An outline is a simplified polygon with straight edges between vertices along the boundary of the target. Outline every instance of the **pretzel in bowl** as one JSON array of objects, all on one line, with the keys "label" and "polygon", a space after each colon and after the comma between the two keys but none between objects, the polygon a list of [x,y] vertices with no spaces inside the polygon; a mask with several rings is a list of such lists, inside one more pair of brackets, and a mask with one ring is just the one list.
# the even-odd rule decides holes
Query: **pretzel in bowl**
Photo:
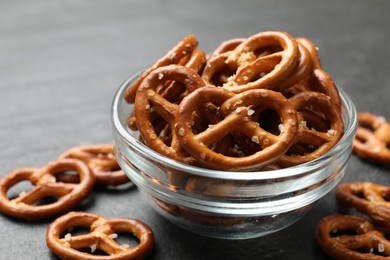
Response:
[{"label": "pretzel in bowl", "polygon": [[[293,107],[298,111],[299,125],[297,134],[294,141],[297,144],[304,144],[308,148],[303,150],[303,153],[288,153],[282,156],[277,162],[284,167],[289,166],[293,166],[313,160],[319,157],[331,149],[341,138],[344,132],[344,127],[342,118],[338,110],[333,104],[330,97],[321,93],[310,91],[306,91],[293,96],[289,100]],[[317,121],[328,122],[319,129],[314,128],[322,123],[316,123]]]},{"label": "pretzel in bowl", "polygon": [[138,89],[134,106],[134,113],[139,131],[145,143],[152,149],[166,156],[181,162],[191,163],[192,159],[187,155],[178,141],[175,131],[170,131],[172,136],[169,144],[164,143],[164,141],[159,138],[159,133],[157,133],[151,119],[151,112],[158,114],[164,122],[168,125],[169,129],[173,129],[174,125],[174,121],[178,109],[178,105],[165,98],[156,91],[158,87],[168,81],[173,81],[182,83],[190,93],[191,92],[200,87],[204,86],[204,83],[198,74],[193,70],[182,66],[174,65],[170,65],[155,69],[143,80]]},{"label": "pretzel in bowl", "polygon": [[355,260],[377,260],[388,259],[390,256],[390,242],[386,237],[387,234],[376,229],[374,225],[365,219],[357,216],[347,215],[340,215],[336,214],[325,217],[318,223],[316,231],[316,238],[319,245],[323,250],[325,252],[334,258],[342,260],[348,259]]},{"label": "pretzel in bowl", "polygon": [[[214,80],[215,76],[226,70],[231,76],[227,82],[222,86],[230,91],[237,93],[251,89],[258,89],[262,88],[273,89],[277,88],[279,83],[286,79],[295,68],[298,63],[299,54],[298,45],[292,36],[283,32],[261,32],[246,39],[231,51],[224,52],[209,59],[206,65],[202,75],[203,80],[209,85],[219,85]],[[258,51],[262,54],[257,56]]]},{"label": "pretzel in bowl", "polygon": [[[114,185],[114,186],[123,184],[129,182],[129,180],[125,173],[121,170],[117,161],[114,154],[114,146],[111,144],[96,144],[92,145],[83,145],[71,148],[59,156],[59,159],[72,158],[81,160],[87,164],[91,169],[95,176],[96,182],[99,185],[105,186]],[[61,179],[75,177],[74,175],[59,175],[58,177]],[[70,179],[66,182],[73,182],[77,184],[78,180],[70,180]]]},{"label": "pretzel in bowl", "polygon": [[376,115],[372,113],[364,112],[358,113],[358,118],[359,126],[357,130],[356,136],[353,142],[353,152],[361,157],[377,163],[386,164],[390,164],[390,124],[384,117]]},{"label": "pretzel in bowl", "polygon": [[323,93],[331,98],[332,102],[340,111],[342,105],[338,89],[333,80],[331,76],[326,72],[324,70],[321,64],[320,59],[318,52],[318,49],[313,42],[306,38],[296,38],[296,40],[300,46],[302,46],[306,48],[310,54],[312,63],[313,65],[313,69],[311,75],[307,79],[305,83],[307,89],[318,92]]},{"label": "pretzel in bowl", "polygon": [[[249,90],[236,95],[229,91],[220,87],[206,86],[196,90],[183,99],[179,106],[175,122],[175,130],[178,139],[187,152],[197,159],[202,165],[216,169],[243,170],[251,170],[258,169],[276,160],[287,151],[294,138],[293,137],[297,129],[297,123],[296,112],[285,97],[279,93],[271,90],[263,89]],[[212,149],[213,145],[227,136],[236,133],[240,133],[247,136],[258,145],[258,151],[252,155],[241,157],[234,157],[216,152]],[[252,120],[251,115],[255,113],[256,106],[274,109],[280,116],[283,129],[279,135],[275,135],[261,128],[258,122]],[[219,122],[209,127],[202,132],[194,133],[193,128],[193,115],[205,105],[211,103],[218,107],[223,119]]]},{"label": "pretzel in bowl", "polygon": [[126,90],[125,97],[126,101],[130,103],[134,103],[135,98],[137,90],[139,86],[149,73],[157,68],[168,65],[173,64],[185,64],[190,58],[193,52],[198,45],[198,41],[194,35],[188,35],[180,41],[170,50],[161,58],[152,65],[152,66],[145,70],[135,83]]},{"label": "pretzel in bowl", "polygon": [[[174,103],[178,103],[188,92],[186,91],[186,87],[181,83],[177,81],[169,82],[171,81],[164,81],[164,84],[160,84],[156,90],[161,96],[170,101]],[[206,62],[206,54],[201,49],[195,49],[192,53],[189,59],[183,66],[190,69],[194,70],[198,74],[202,71],[204,66]],[[138,130],[136,120],[134,113],[128,118],[128,127],[134,131]],[[154,124],[158,124],[162,122],[157,122],[158,114],[151,112],[151,122]]]},{"label": "pretzel in bowl", "polygon": [[[7,215],[22,219],[37,220],[52,218],[62,214],[68,212],[79,204],[88,196],[92,189],[95,181],[94,176],[89,167],[83,161],[72,159],[63,159],[51,162],[39,169],[29,168],[18,169],[4,176],[0,181],[0,211]],[[27,192],[23,192],[15,198],[11,199],[7,198],[7,191],[12,187],[22,181],[30,181],[35,187]],[[79,177],[80,183],[71,183],[57,182],[56,175],[69,171],[76,172]],[[34,204],[52,197],[58,198],[55,202],[39,205]]]},{"label": "pretzel in bowl", "polygon": [[345,183],[339,186],[336,190],[336,196],[339,201],[345,206],[354,208],[359,211],[371,217],[375,222],[381,226],[390,230],[390,203],[388,200],[390,197],[390,187],[376,184],[368,182],[351,182],[349,183]]},{"label": "pretzel in bowl", "polygon": [[[173,54],[168,54],[144,72],[127,91],[132,94],[126,97],[127,101],[134,102],[134,114],[129,116],[128,125],[131,130],[140,132],[141,140],[147,146],[163,155],[180,162],[209,168],[225,170],[262,170],[272,164],[280,168],[292,166],[316,159],[331,149],[340,139],[344,132],[343,121],[341,117],[341,102],[337,88],[332,79],[322,68],[317,49],[312,42],[304,38],[294,38],[286,32],[268,31],[258,33],[247,38],[237,38],[222,42],[208,57],[204,66],[205,54],[196,48],[197,44],[190,45],[180,43],[169,52],[175,53],[182,46],[194,46],[181,54],[187,54],[171,63],[167,57]],[[292,113],[294,118],[287,122]],[[246,99],[243,106],[240,99]],[[204,90],[198,91],[203,86]]]},{"label": "pretzel in bowl", "polygon": [[[105,218],[99,215],[85,212],[71,212],[58,218],[49,225],[46,235],[46,241],[49,248],[57,255],[63,259],[103,260],[128,259],[143,259],[151,253],[153,247],[154,239],[152,230],[144,223],[135,219],[125,218]],[[138,238],[140,242],[137,246],[130,248],[127,244],[119,245],[115,239],[118,233],[124,233],[131,234]],[[77,227],[85,227],[90,229],[90,233],[72,236],[72,233],[65,233],[70,229]],[[100,255],[92,254],[97,250],[103,252],[107,255]],[[79,250],[92,249],[90,254]]]}]

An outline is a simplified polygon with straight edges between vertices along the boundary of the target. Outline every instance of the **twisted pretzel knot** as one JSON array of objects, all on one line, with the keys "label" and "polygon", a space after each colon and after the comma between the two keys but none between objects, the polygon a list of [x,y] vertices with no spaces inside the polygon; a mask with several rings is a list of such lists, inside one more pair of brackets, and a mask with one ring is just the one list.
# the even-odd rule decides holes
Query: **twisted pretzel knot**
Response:
[{"label": "twisted pretzel knot", "polygon": [[390,203],[387,198],[390,198],[390,187],[367,182],[352,182],[350,183],[345,183],[339,186],[336,191],[336,196],[338,200],[348,207],[352,207],[361,212],[369,216],[377,223],[383,227],[385,227],[390,231]]},{"label": "twisted pretzel knot", "polygon": [[[303,154],[283,155],[278,162],[280,165],[287,166],[293,166],[313,160],[317,158],[329,150],[339,141],[343,134],[343,125],[341,116],[338,111],[338,110],[333,104],[330,97],[321,93],[311,91],[307,91],[298,94],[290,98],[290,102],[294,108],[298,111],[299,126],[297,135],[295,139],[295,143],[305,144],[310,146],[310,150],[304,150]],[[324,125],[324,129],[315,129],[316,125],[321,125],[321,123],[310,124],[315,120],[324,122],[328,122],[328,126]],[[312,105],[319,111],[309,112],[304,109],[310,109]],[[308,123],[311,128],[308,127]]]},{"label": "twisted pretzel knot", "polygon": [[386,164],[390,164],[390,125],[384,117],[379,116],[372,113],[364,112],[360,112],[358,115],[359,126],[357,130],[356,137],[353,143],[353,151],[358,155],[363,158],[376,162]]},{"label": "twisted pretzel knot", "polygon": [[137,92],[137,97],[135,101],[135,106],[134,113],[137,120],[137,126],[146,144],[153,149],[173,159],[183,162],[190,163],[192,159],[188,157],[178,141],[175,131],[171,131],[172,136],[170,144],[166,144],[159,138],[159,134],[156,131],[151,120],[151,108],[156,113],[173,129],[178,105],[169,101],[159,94],[156,90],[160,83],[173,80],[184,84],[188,91],[191,92],[204,85],[204,84],[199,75],[194,71],[185,67],[174,65],[169,65],[155,70],[150,73],[141,84]]},{"label": "twisted pretzel knot", "polygon": [[[198,89],[186,97],[180,104],[175,127],[177,133],[177,137],[188,152],[199,161],[208,166],[214,168],[226,167],[226,169],[257,169],[279,158],[286,150],[292,140],[297,128],[296,113],[287,100],[280,93],[264,89],[249,90],[236,95],[222,88],[207,86],[206,87]],[[233,157],[214,152],[210,147],[228,135],[234,132],[244,134],[260,145],[259,151],[253,155],[242,157]],[[250,118],[249,105],[270,107],[276,110],[280,116],[284,130],[278,136],[268,132],[261,128],[259,124]],[[192,115],[204,104],[210,102],[221,108],[219,110],[224,118],[201,133],[194,134],[192,127]]]},{"label": "twisted pretzel knot", "polygon": [[390,255],[390,241],[386,239],[386,234],[378,230],[368,221],[361,217],[349,215],[332,215],[324,218],[319,222],[316,231],[317,242],[323,250],[336,259],[376,260],[387,259]]},{"label": "twisted pretzel knot", "polygon": [[[89,194],[93,187],[94,183],[94,176],[88,166],[81,161],[72,159],[64,159],[52,162],[39,169],[29,168],[18,169],[3,177],[0,181],[0,211],[8,215],[23,219],[36,220],[51,218],[62,214],[69,211],[83,201]],[[7,197],[7,192],[11,187],[24,180],[30,181],[35,187],[31,190],[21,194],[12,200]],[[56,175],[68,171],[76,171],[79,177],[80,183],[71,183],[57,182]],[[52,203],[40,205],[33,205],[36,203],[48,197],[59,197],[56,201]]]},{"label": "twisted pretzel knot", "polygon": [[[66,151],[58,157],[59,159],[70,158],[82,160],[84,162],[90,167],[95,176],[96,182],[97,184],[106,186],[111,185],[118,185],[123,184],[129,182],[129,180],[125,173],[121,170],[117,161],[114,154],[114,146],[111,144],[96,144],[94,145],[85,145],[74,147]],[[58,175],[58,179],[68,182],[77,183],[78,181],[75,175]]]},{"label": "twisted pretzel knot", "polygon": [[[213,57],[207,62],[202,77],[206,84],[215,85],[219,85],[213,79],[215,75],[222,71],[231,71],[232,75],[228,82],[225,82],[224,87],[232,92],[237,93],[251,89],[266,88],[273,89],[292,72],[298,62],[299,51],[298,46],[293,37],[286,33],[280,32],[261,32],[246,39],[234,49]],[[255,53],[270,46],[277,46],[276,51],[264,52],[257,57]]]},{"label": "twisted pretzel knot", "polygon": [[[152,230],[147,225],[140,221],[127,218],[116,218],[110,219],[104,218],[98,215],[84,212],[71,212],[57,219],[49,225],[46,235],[47,246],[56,254],[62,258],[71,259],[112,259],[142,259],[149,255],[152,249],[154,241]],[[116,233],[129,233],[134,235],[138,238],[140,242],[136,247],[130,248],[126,245],[119,245],[115,240]],[[74,227],[85,227],[90,228],[90,233],[74,236],[66,236],[61,238],[61,234]],[[90,248],[93,251],[97,249],[106,253],[108,255],[95,255],[79,251],[79,250]]]}]

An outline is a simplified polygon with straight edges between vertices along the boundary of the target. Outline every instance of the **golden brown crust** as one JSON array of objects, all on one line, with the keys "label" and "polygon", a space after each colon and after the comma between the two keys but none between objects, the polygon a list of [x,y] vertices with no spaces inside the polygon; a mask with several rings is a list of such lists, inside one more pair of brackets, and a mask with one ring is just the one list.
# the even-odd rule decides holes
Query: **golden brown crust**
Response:
[{"label": "golden brown crust", "polygon": [[372,113],[364,112],[358,113],[358,118],[359,126],[357,131],[356,136],[353,142],[353,152],[359,156],[370,161],[382,164],[390,164],[390,152],[389,148],[390,142],[390,125],[385,118]]},{"label": "golden brown crust", "polygon": [[[332,79],[322,68],[316,47],[310,40],[303,38],[294,38],[286,32],[269,31],[258,33],[247,38],[237,38],[222,43],[208,58],[204,66],[205,55],[203,51],[193,49],[190,55],[181,58],[177,65],[159,63],[149,68],[137,81],[137,93],[134,99],[134,115],[129,115],[128,124],[130,129],[140,131],[144,143],[154,150],[177,161],[209,168],[224,170],[259,170],[280,159],[279,166],[286,167],[304,163],[322,156],[336,144],[344,133],[343,121],[341,117],[341,102],[337,88]],[[187,73],[182,73],[187,67],[195,69],[194,75]],[[305,123],[314,129],[297,129]],[[187,82],[177,76],[187,74]],[[196,87],[189,86],[188,82],[196,82]],[[210,93],[212,88],[219,96]]]},{"label": "golden brown crust", "polygon": [[[86,163],[91,169],[94,174],[96,179],[96,183],[103,186],[114,185],[114,186],[123,184],[129,182],[129,179],[124,172],[120,168],[118,163],[115,157],[113,144],[95,144],[91,145],[84,145],[73,147],[69,149],[59,156],[59,159],[68,158],[79,159]],[[67,182],[76,182],[79,180],[70,180],[71,176],[61,175],[57,177],[63,180],[69,179]]]},{"label": "golden brown crust", "polygon": [[390,241],[387,240],[384,233],[375,229],[375,228],[370,222],[363,218],[357,216],[347,215],[340,215],[336,214],[322,218],[317,226],[316,233],[316,238],[319,245],[323,250],[325,252],[333,257],[333,258],[343,260],[378,260],[387,259],[390,255]]},{"label": "golden brown crust", "polygon": [[[153,247],[154,239],[153,233],[149,226],[142,222],[134,219],[126,218],[115,218],[109,219],[95,214],[83,212],[71,212],[58,218],[49,225],[46,235],[46,241],[49,248],[62,259],[84,259],[105,260],[128,259],[143,259],[150,254]],[[116,233],[128,233],[132,234],[139,239],[139,243],[136,247],[130,248],[125,245],[119,245],[115,240]],[[73,227],[85,227],[90,228],[90,233],[81,235],[71,236],[71,234],[61,237],[62,234]],[[97,250],[104,251],[107,255],[95,255],[80,251],[78,250],[89,249],[90,247],[92,251]]]},{"label": "golden brown crust", "polygon": [[[24,168],[16,170],[3,177],[0,181],[0,211],[6,214],[20,219],[37,220],[47,219],[55,217],[65,213],[71,210],[82,202],[89,194],[92,190],[95,181],[93,173],[85,163],[79,160],[71,159],[64,159],[51,162],[39,169]],[[20,195],[12,200],[7,197],[7,191],[14,185],[23,180],[29,181],[34,185],[33,189]],[[66,183],[57,181],[56,175],[68,171],[75,171],[79,178],[79,183]],[[54,202],[41,205],[33,205],[46,198],[54,198],[59,198]]]},{"label": "golden brown crust", "polygon": [[369,216],[378,224],[382,227],[390,231],[390,203],[387,198],[390,198],[390,187],[376,184],[368,182],[350,182],[340,185],[336,190],[336,196],[339,201],[345,206],[354,208],[359,211]]}]

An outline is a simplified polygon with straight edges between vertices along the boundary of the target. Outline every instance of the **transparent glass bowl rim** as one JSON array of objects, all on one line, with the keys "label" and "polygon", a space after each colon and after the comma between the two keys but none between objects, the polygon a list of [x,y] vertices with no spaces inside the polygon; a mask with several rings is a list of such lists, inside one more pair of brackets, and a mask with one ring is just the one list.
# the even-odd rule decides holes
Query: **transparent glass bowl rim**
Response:
[{"label": "transparent glass bowl rim", "polygon": [[344,122],[344,134],[337,144],[325,154],[314,160],[296,166],[280,169],[265,171],[226,171],[203,168],[182,163],[169,158],[151,149],[141,142],[126,129],[126,126],[121,123],[120,116],[120,106],[124,101],[124,94],[128,87],[141,75],[142,70],[127,79],[119,88],[115,94],[112,104],[112,111],[111,118],[114,129],[120,136],[122,141],[131,146],[138,153],[156,163],[164,165],[169,168],[205,177],[232,180],[268,180],[280,178],[286,178],[297,177],[302,174],[326,167],[331,162],[332,158],[345,151],[345,148],[351,144],[355,136],[357,127],[357,111],[350,97],[340,87],[338,88],[342,104],[342,115]]}]

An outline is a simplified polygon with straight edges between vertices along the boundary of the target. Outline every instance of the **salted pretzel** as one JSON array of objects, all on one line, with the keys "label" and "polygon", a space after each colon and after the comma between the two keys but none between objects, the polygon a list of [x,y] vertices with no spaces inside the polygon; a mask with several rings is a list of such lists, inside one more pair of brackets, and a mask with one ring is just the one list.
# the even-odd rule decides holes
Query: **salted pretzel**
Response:
[{"label": "salted pretzel", "polygon": [[295,85],[302,81],[307,79],[312,71],[313,67],[313,62],[310,53],[305,46],[298,42],[299,61],[296,67],[288,77],[278,85],[278,91],[283,92],[290,87]]},{"label": "salted pretzel", "polygon": [[158,86],[166,81],[172,81],[179,82],[185,85],[187,90],[191,92],[200,87],[204,86],[204,83],[198,74],[194,71],[183,66],[175,65],[170,65],[155,69],[144,79],[138,89],[134,106],[134,114],[136,118],[137,126],[144,141],[150,148],[160,153],[178,161],[188,163],[192,163],[193,159],[185,153],[180,144],[174,131],[171,131],[172,134],[171,143],[167,145],[159,137],[151,121],[151,109],[170,125],[170,129],[174,127],[174,120],[178,109],[178,105],[169,101],[160,95],[156,90]]},{"label": "salted pretzel", "polygon": [[[59,156],[59,159],[69,158],[78,159],[84,161],[91,169],[95,176],[96,184],[105,186],[112,185],[120,185],[129,182],[129,179],[126,175],[121,169],[115,157],[113,144],[94,144],[92,145],[83,145],[75,147],[69,149]],[[72,176],[60,175],[57,177],[64,178],[70,177]],[[69,180],[66,182],[78,182],[78,180]]]},{"label": "salted pretzel", "polygon": [[[71,212],[58,218],[49,225],[46,235],[46,241],[49,248],[62,259],[104,260],[127,259],[143,259],[151,253],[153,247],[154,239],[153,233],[149,226],[142,222],[134,219],[126,218],[105,218],[99,215],[85,212]],[[123,233],[132,234],[140,240],[137,246],[130,248],[129,245],[120,245],[115,239],[118,233]],[[90,229],[90,233],[74,236],[66,231],[75,227],[85,227]],[[92,251],[99,250],[107,255],[98,255],[79,250],[88,249]]]},{"label": "salted pretzel", "polygon": [[135,83],[127,89],[124,96],[126,101],[130,103],[134,103],[135,96],[138,88],[141,83],[150,72],[157,68],[168,65],[173,64],[180,64],[180,62],[187,61],[190,57],[192,53],[198,45],[198,41],[194,35],[188,35],[180,41],[170,50],[161,58],[152,65],[152,66],[145,70]]},{"label": "salted pretzel", "polygon": [[387,227],[390,231],[390,203],[388,200],[390,197],[390,187],[376,184],[368,182],[351,182],[349,183],[345,183],[339,186],[336,190],[336,197],[343,205],[354,208],[359,211],[369,216],[377,223],[384,227]]},{"label": "salted pretzel", "polygon": [[358,118],[359,126],[357,130],[356,136],[353,142],[353,152],[359,156],[366,159],[379,163],[388,164],[390,163],[390,123],[383,117],[376,115],[372,113],[364,112],[358,113]]},{"label": "salted pretzel", "polygon": [[[295,143],[309,145],[312,149],[302,154],[290,154],[288,153],[282,156],[278,161],[279,164],[285,167],[301,164],[316,159],[331,149],[341,138],[344,132],[344,127],[342,118],[338,110],[333,104],[330,97],[321,93],[311,91],[307,91],[298,94],[290,98],[289,100],[293,107],[298,111],[299,125],[297,134],[294,141]],[[305,115],[310,115],[304,111],[309,108],[315,108],[315,111],[322,121],[327,122],[329,125],[324,132],[306,126],[306,122]],[[299,112],[303,109],[303,113]]]},{"label": "salted pretzel", "polygon": [[[187,93],[185,86],[179,82],[169,82],[169,81],[162,85],[156,89],[158,93],[166,99],[174,103],[178,103]],[[184,66],[193,70],[199,74],[203,69],[206,62],[206,54],[201,49],[195,49],[192,53],[189,59],[183,66]],[[133,113],[128,119],[128,124],[129,128],[135,131],[137,130],[136,119]],[[161,122],[157,122],[158,116],[152,113],[151,118],[151,122],[154,124],[161,124]]]},{"label": "salted pretzel", "polygon": [[[178,139],[187,152],[191,154],[199,162],[205,166],[217,169],[242,170],[258,169],[278,159],[283,153],[287,151],[297,130],[297,125],[296,112],[291,106],[287,99],[275,91],[263,89],[250,90],[236,95],[224,88],[208,86],[196,90],[183,99],[179,106],[179,110],[175,122],[175,130]],[[233,157],[212,151],[212,146],[223,138],[233,133],[241,133],[251,138],[251,140],[259,145],[259,151],[251,155],[242,157]],[[269,107],[275,109],[280,116],[284,130],[280,135],[274,135],[261,128],[258,123],[252,120],[250,116],[252,113],[248,107],[252,105],[259,105]],[[219,107],[220,113],[225,117],[221,121],[211,126],[202,132],[198,133],[194,133],[192,127],[193,126],[192,115],[206,103],[212,103]]]},{"label": "salted pretzel", "polygon": [[[88,196],[92,189],[95,181],[93,173],[85,163],[79,160],[71,159],[64,159],[51,162],[39,169],[29,168],[23,168],[15,170],[2,178],[0,181],[0,211],[7,215],[22,219],[37,220],[52,218],[65,213],[71,210],[78,205]],[[12,187],[22,181],[30,181],[35,187],[29,191],[20,193],[16,198],[10,199],[7,196],[7,191]],[[76,172],[79,177],[80,183],[71,183],[57,182],[56,175],[67,171]],[[35,204],[47,198],[52,198],[59,197],[56,201],[51,203],[40,205]]]},{"label": "salted pretzel", "polygon": [[341,100],[338,89],[334,82],[332,78],[328,73],[324,71],[320,61],[320,57],[318,53],[318,49],[313,42],[306,38],[296,38],[296,40],[300,46],[304,46],[310,53],[311,59],[313,65],[313,69],[311,77],[307,80],[308,87],[310,90],[319,92],[325,94],[329,96],[336,107],[340,110],[341,108]]},{"label": "salted pretzel", "polygon": [[336,214],[325,217],[318,223],[316,231],[316,238],[319,245],[323,250],[325,252],[336,259],[345,260],[345,259],[358,260],[377,260],[388,259],[390,256],[390,241],[386,238],[386,234],[376,229],[370,222],[363,218],[357,216]]},{"label": "salted pretzel", "polygon": [[[297,44],[293,37],[286,33],[282,32],[261,32],[246,39],[233,50],[212,57],[207,63],[203,72],[202,77],[206,84],[213,84],[213,78],[222,71],[231,71],[232,76],[228,82],[222,86],[235,93],[238,93],[246,90],[263,88],[272,89],[277,88],[277,84],[285,80],[294,69],[298,62],[299,53]],[[256,56],[256,52],[263,50],[272,47],[277,49],[268,55]],[[276,46],[282,49],[275,48]]]}]

